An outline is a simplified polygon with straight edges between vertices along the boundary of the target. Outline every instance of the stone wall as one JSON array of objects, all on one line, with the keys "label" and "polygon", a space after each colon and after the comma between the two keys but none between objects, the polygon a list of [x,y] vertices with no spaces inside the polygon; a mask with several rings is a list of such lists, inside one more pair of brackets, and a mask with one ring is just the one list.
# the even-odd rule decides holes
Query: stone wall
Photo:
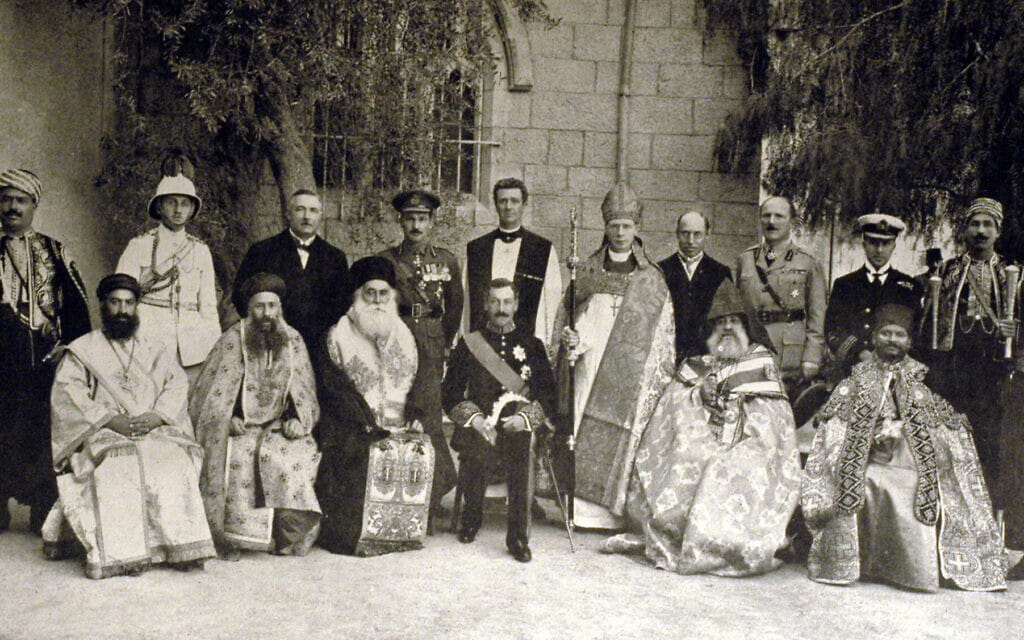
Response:
[{"label": "stone wall", "polygon": [[[756,239],[757,174],[736,177],[712,172],[712,147],[718,126],[746,95],[745,74],[735,52],[735,40],[725,35],[708,39],[694,0],[642,0],[639,4],[634,50],[630,136],[631,184],[646,203],[642,235],[652,257],[661,258],[675,250],[673,228],[676,215],[694,207],[712,216],[714,226],[708,252],[731,264],[738,253]],[[526,224],[557,242],[563,256],[568,244],[568,212],[573,205],[580,207],[585,230],[581,235],[582,253],[589,253],[601,240],[600,202],[615,179],[617,101],[624,0],[549,0],[548,7],[562,22],[552,29],[533,23],[526,25],[532,57],[532,90],[509,92],[506,61],[491,96],[490,128],[483,135],[501,144],[491,152],[490,183],[505,175],[524,178],[531,192]],[[489,193],[473,217],[480,232],[497,224]]]},{"label": "stone wall", "polygon": [[93,181],[102,167],[100,140],[111,108],[106,85],[103,23],[67,8],[67,3],[24,0],[10,0],[0,3],[0,78],[4,79],[0,88],[0,167],[21,167],[34,171],[43,183],[43,195],[34,219],[36,228],[65,242],[78,263],[90,292],[116,262],[118,247],[109,246],[104,206]]}]

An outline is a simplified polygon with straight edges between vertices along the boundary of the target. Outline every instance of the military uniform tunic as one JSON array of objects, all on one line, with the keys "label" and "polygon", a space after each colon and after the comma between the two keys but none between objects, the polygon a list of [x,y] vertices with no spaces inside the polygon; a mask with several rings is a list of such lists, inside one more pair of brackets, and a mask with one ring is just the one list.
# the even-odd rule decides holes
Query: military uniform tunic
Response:
[{"label": "military uniform tunic", "polygon": [[738,285],[745,302],[766,329],[778,355],[784,378],[790,381],[800,377],[802,362],[820,364],[824,351],[824,322],[826,307],[825,279],[820,265],[813,256],[790,241],[772,252],[764,245],[754,245],[740,254],[736,271]]},{"label": "military uniform tunic", "polygon": [[446,351],[453,343],[461,321],[464,294],[458,261],[455,255],[446,249],[430,245],[419,248],[403,243],[382,251],[379,255],[391,261],[395,267],[399,297],[399,313],[415,337],[418,346],[420,367],[428,370],[422,381],[429,387],[423,395],[427,399],[425,431],[431,436],[435,451],[435,474],[432,494],[436,504],[455,484],[455,468],[442,431],[441,387]]}]

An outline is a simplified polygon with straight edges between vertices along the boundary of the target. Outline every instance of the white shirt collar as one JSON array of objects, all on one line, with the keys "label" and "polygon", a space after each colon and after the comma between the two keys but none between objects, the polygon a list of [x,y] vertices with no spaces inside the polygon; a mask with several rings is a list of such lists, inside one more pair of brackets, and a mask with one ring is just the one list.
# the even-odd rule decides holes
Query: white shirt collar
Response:
[{"label": "white shirt collar", "polygon": [[311,236],[308,240],[304,240],[300,238],[289,228],[289,233],[299,246],[308,249],[315,240],[316,239],[316,235]]},{"label": "white shirt collar", "polygon": [[888,262],[878,269],[875,269],[869,262],[865,262],[865,267],[869,275],[885,277],[884,276],[888,275],[892,265]]}]

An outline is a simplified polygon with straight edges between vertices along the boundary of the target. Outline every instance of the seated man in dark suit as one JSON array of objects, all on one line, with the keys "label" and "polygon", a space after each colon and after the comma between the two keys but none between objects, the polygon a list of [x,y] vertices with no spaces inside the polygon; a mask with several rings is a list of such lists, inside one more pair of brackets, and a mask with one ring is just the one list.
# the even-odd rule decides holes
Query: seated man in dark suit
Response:
[{"label": "seated man in dark suit", "polygon": [[710,232],[710,220],[701,212],[691,211],[678,216],[676,227],[676,234],[680,250],[657,264],[664,274],[672,298],[676,332],[676,362],[699,354],[702,348],[700,334],[714,295],[722,281],[731,278],[731,272],[729,268],[704,253],[704,244]]},{"label": "seated man in dark suit", "polygon": [[264,272],[277,275],[286,282],[286,291],[281,302],[285,321],[300,333],[309,349],[347,310],[349,305],[348,294],[348,262],[344,253],[317,235],[322,219],[322,203],[314,192],[303,189],[292,194],[285,216],[288,227],[281,233],[256,243],[250,247],[236,274],[233,302],[237,310],[244,310],[247,301],[239,298],[240,285],[255,273]]}]

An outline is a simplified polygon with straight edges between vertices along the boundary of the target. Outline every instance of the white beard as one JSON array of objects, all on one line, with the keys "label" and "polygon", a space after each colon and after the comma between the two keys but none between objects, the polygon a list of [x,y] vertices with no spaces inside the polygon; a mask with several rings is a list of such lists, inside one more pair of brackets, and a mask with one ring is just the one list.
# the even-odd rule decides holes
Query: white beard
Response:
[{"label": "white beard", "polygon": [[397,300],[393,295],[389,302],[381,304],[371,304],[364,301],[361,296],[356,295],[350,309],[347,314],[361,333],[375,341],[386,339],[391,335],[395,328],[396,324],[402,322],[398,313]]},{"label": "white beard", "polygon": [[726,333],[720,330],[716,330],[709,338],[707,344],[709,354],[716,357],[728,360],[735,360],[747,353],[750,345],[749,340],[744,330],[735,331],[735,336],[732,332]]}]

